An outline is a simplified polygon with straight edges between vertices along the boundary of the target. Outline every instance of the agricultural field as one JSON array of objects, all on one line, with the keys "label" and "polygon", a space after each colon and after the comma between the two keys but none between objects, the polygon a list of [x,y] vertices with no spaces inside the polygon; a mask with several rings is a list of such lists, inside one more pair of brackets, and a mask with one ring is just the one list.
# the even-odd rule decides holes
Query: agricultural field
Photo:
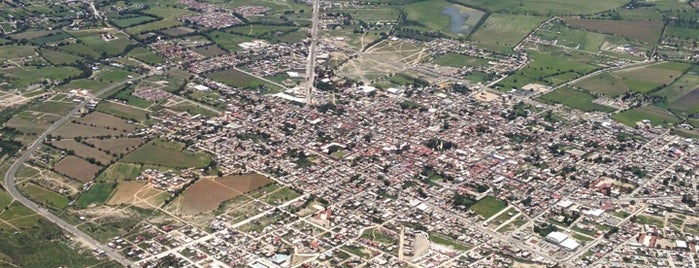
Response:
[{"label": "agricultural field", "polygon": [[88,191],[82,194],[77,200],[75,205],[78,207],[84,208],[89,206],[93,204],[101,204],[108,200],[114,189],[116,185],[109,183],[94,183]]},{"label": "agricultural field", "polygon": [[43,113],[53,114],[62,116],[70,111],[74,108],[74,104],[65,102],[52,101],[48,100],[35,107],[31,110]]},{"label": "agricultural field", "polygon": [[51,145],[57,148],[71,153],[84,159],[91,159],[97,163],[104,166],[109,165],[114,158],[113,156],[109,155],[104,152],[81,143],[76,141],[73,139],[65,139],[61,140],[55,141],[50,142]]},{"label": "agricultural field", "polygon": [[146,16],[133,14],[134,15],[125,16],[121,16],[117,18],[110,18],[110,22],[114,24],[116,26],[123,29],[123,28],[127,28],[135,25],[142,24],[146,22],[151,22],[156,20],[158,19],[150,16]]},{"label": "agricultural field", "polygon": [[80,40],[88,47],[97,52],[107,56],[115,56],[120,54],[125,51],[126,48],[133,43],[126,35],[116,32],[109,32],[117,39],[106,40],[99,34],[92,33],[89,35],[80,36],[83,34],[81,33],[70,33]]},{"label": "agricultural field", "polygon": [[138,164],[120,162],[116,162],[105,169],[96,179],[96,181],[101,182],[117,182],[133,180],[140,175],[142,169],[142,165]]},{"label": "agricultural field", "polygon": [[533,61],[512,75],[501,81],[496,85],[502,90],[509,90],[513,88],[519,88],[531,83],[542,83],[548,85],[556,86],[565,82],[592,72],[599,67],[584,62],[567,58],[563,58],[559,56],[550,54],[532,54],[530,56]]},{"label": "agricultural field", "polygon": [[466,36],[470,34],[478,24],[484,16],[485,12],[443,0],[429,0],[411,3],[405,6],[405,10],[407,17],[403,25],[408,28],[414,29],[422,32],[435,30],[447,35],[460,36]]},{"label": "agricultural field", "polygon": [[542,22],[547,18],[544,17],[521,15],[499,14],[491,14],[480,27],[473,32],[469,38],[475,45],[483,46],[499,52],[512,53],[512,48],[520,42]]},{"label": "agricultural field", "polygon": [[540,101],[551,104],[556,103],[586,112],[598,111],[607,113],[612,112],[616,109],[592,102],[595,98],[594,96],[586,92],[568,87],[563,87],[545,94],[538,98]]},{"label": "agricultural field", "polygon": [[684,63],[667,62],[659,64],[637,68],[628,69],[615,72],[615,73],[630,90],[645,93],[656,90],[669,84],[683,74],[686,69],[690,66]]},{"label": "agricultural field", "polygon": [[118,117],[103,113],[99,112],[92,112],[74,121],[77,123],[94,127],[99,127],[126,132],[131,132],[137,129],[136,125]]},{"label": "agricultural field", "polygon": [[206,76],[209,78],[218,81],[231,86],[239,88],[252,89],[258,89],[261,87],[265,86],[273,88],[274,90],[278,90],[278,86],[269,85],[265,82],[253,76],[246,74],[235,69],[230,69],[214,72]]},{"label": "agricultural field", "polygon": [[100,166],[91,163],[78,157],[73,156],[69,155],[64,158],[56,164],[53,168],[56,172],[77,180],[83,182],[87,182],[93,179],[96,174],[98,173],[101,168]]},{"label": "agricultural field", "polygon": [[106,203],[108,205],[133,205],[145,208],[152,208],[159,207],[170,195],[169,193],[154,188],[144,181],[138,182],[122,182],[118,183],[114,192]]},{"label": "agricultural field", "polygon": [[612,98],[620,96],[630,90],[623,82],[621,78],[611,72],[604,72],[600,74],[586,79],[585,79],[574,84],[576,86],[582,89]]},{"label": "agricultural field", "polygon": [[204,167],[210,164],[212,160],[208,154],[200,152],[190,152],[185,150],[183,144],[175,142],[168,142],[157,140],[153,140],[140,147],[134,151],[125,156],[121,161],[130,163],[147,164],[171,167]]},{"label": "agricultural field", "polygon": [[96,110],[104,113],[113,115],[122,118],[135,121],[142,122],[147,119],[148,111],[136,108],[118,103],[114,102],[102,102],[97,106]]},{"label": "agricultural field", "polygon": [[117,136],[124,135],[124,133],[120,131],[105,128],[101,127],[96,127],[85,125],[73,123],[72,122],[64,125],[55,131],[54,135],[55,137],[68,138],[70,139],[78,137],[83,138],[94,137]]},{"label": "agricultural field", "polygon": [[176,18],[186,15],[191,14],[194,12],[183,9],[171,7],[155,6],[150,8],[143,11],[143,13],[157,17],[162,19],[148,23],[131,27],[125,29],[126,32],[132,35],[136,35],[157,30],[161,30],[171,28],[182,25],[182,23]]},{"label": "agricultural field", "polygon": [[83,60],[83,58],[79,56],[73,54],[65,53],[60,51],[49,49],[42,49],[38,51],[44,59],[51,63],[55,65],[61,65],[72,64],[77,62]]},{"label": "agricultural field", "polygon": [[547,27],[543,27],[536,32],[535,35],[540,38],[551,41],[555,41],[557,45],[593,52],[597,52],[600,48],[605,39],[605,35],[598,33],[571,28],[561,23],[554,22]]},{"label": "agricultural field", "polygon": [[651,44],[655,44],[658,40],[663,26],[661,22],[653,21],[630,21],[608,20],[593,20],[587,19],[567,18],[564,20],[569,26],[577,27],[588,30],[601,33],[622,36],[627,38],[634,39]]},{"label": "agricultural field", "polygon": [[13,59],[18,58],[31,56],[35,55],[35,46],[0,46],[0,60],[5,61],[9,59]]},{"label": "agricultural field", "polygon": [[661,108],[650,106],[642,107],[630,109],[613,115],[611,117],[621,123],[631,127],[635,126],[637,122],[644,120],[648,120],[654,125],[673,125],[681,121],[680,119],[671,113]]},{"label": "agricultural field", "polygon": [[136,149],[146,141],[142,138],[137,137],[133,138],[127,138],[118,138],[102,139],[98,138],[94,139],[86,139],[85,142],[92,145],[96,148],[113,155],[121,155],[126,154]]},{"label": "agricultural field", "polygon": [[246,174],[246,175],[223,177],[214,179],[200,179],[186,190],[180,198],[180,200],[174,203],[179,204],[179,208],[180,214],[187,215],[192,215],[209,212],[215,210],[221,203],[225,201],[254,190],[264,186],[272,182],[271,180],[258,174]]},{"label": "agricultural field", "polygon": [[20,189],[28,195],[31,199],[52,209],[57,210],[61,210],[65,208],[71,200],[60,194],[37,185],[32,183],[21,184]]},{"label": "agricultural field", "polygon": [[699,113],[699,75],[689,73],[684,75],[667,87],[653,94],[665,97],[670,109],[675,109],[689,113]]},{"label": "agricultural field", "polygon": [[241,43],[256,40],[255,38],[245,36],[222,31],[212,31],[207,34],[217,45],[226,50],[233,52],[242,50],[243,48],[238,45]]},{"label": "agricultural field", "polygon": [[59,80],[59,81],[80,75],[81,71],[77,68],[66,66],[52,66],[38,67],[28,66],[26,67],[20,67],[3,69],[4,79],[10,83],[13,87],[20,88],[39,83],[43,79]]},{"label": "agricultural field", "polygon": [[214,44],[213,45],[209,45],[201,47],[197,47],[191,50],[206,57],[213,57],[221,55],[226,54],[226,50],[221,49],[218,45]]},{"label": "agricultural field", "polygon": [[131,57],[135,59],[150,65],[162,64],[166,61],[161,57],[153,52],[145,48],[141,47],[136,47],[129,51],[126,56]]},{"label": "agricultural field", "polygon": [[527,1],[509,0],[500,0],[496,1],[486,0],[461,0],[475,6],[491,12],[502,12],[518,14],[555,15],[589,14],[612,9],[618,8],[628,3],[628,1],[622,0],[591,0],[583,2],[573,2],[566,0],[531,0]]}]

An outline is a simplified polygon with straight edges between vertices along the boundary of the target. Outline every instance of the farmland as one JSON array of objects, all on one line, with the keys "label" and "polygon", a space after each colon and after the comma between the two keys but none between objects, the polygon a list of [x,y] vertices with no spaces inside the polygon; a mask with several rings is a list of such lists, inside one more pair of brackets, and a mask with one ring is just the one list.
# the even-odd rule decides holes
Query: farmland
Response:
[{"label": "farmland", "polygon": [[546,40],[555,40],[557,45],[580,49],[593,52],[598,51],[605,39],[605,35],[598,33],[571,28],[561,23],[554,23],[549,26],[536,32],[536,36],[537,36]]},{"label": "farmland", "polygon": [[656,107],[649,106],[643,107],[635,108],[618,113],[613,115],[612,118],[628,126],[635,126],[636,123],[644,120],[648,120],[654,125],[659,125],[674,124],[680,121],[676,116],[663,109]]},{"label": "farmland", "polygon": [[148,208],[157,207],[162,204],[165,198],[169,196],[170,194],[161,190],[156,189],[152,187],[145,181],[138,182],[122,182],[118,183],[114,192],[106,203],[108,205],[135,205],[141,207]]},{"label": "farmland", "polygon": [[135,121],[142,122],[146,120],[148,112],[144,110],[132,107],[118,103],[114,102],[103,102],[97,106],[96,110],[105,113],[110,114],[122,118]]},{"label": "farmland", "polygon": [[473,32],[469,39],[474,43],[501,52],[506,52],[511,53],[513,47],[523,40],[525,36],[535,29],[546,18],[542,17],[523,15],[497,14],[491,14],[481,26]]},{"label": "farmland", "polygon": [[182,215],[191,215],[208,212],[214,210],[224,201],[256,189],[271,183],[271,180],[258,174],[245,174],[247,175],[225,177],[213,179],[200,179],[185,191],[180,200],[181,206],[180,210]]},{"label": "farmland", "polygon": [[206,167],[211,161],[210,157],[205,153],[197,152],[197,153],[186,151],[183,147],[184,145],[179,143],[154,140],[142,146],[124,157],[121,161],[132,163],[148,164],[172,167]]},{"label": "farmland", "polygon": [[482,11],[451,3],[444,0],[430,0],[428,1],[422,1],[409,4],[404,8],[407,14],[407,22],[403,24],[407,27],[423,31],[436,30],[448,35],[468,35],[480,21],[485,14]]},{"label": "farmland", "polygon": [[613,98],[621,95],[629,91],[629,89],[618,76],[610,72],[604,72],[600,74],[583,80],[575,84],[577,86],[588,91],[607,96]]},{"label": "farmland", "polygon": [[63,139],[65,140],[52,141],[51,145],[63,150],[68,151],[84,159],[93,159],[98,163],[102,165],[108,165],[113,159],[113,157],[95,148],[90,147],[86,145],[76,141],[72,139]]},{"label": "farmland", "polygon": [[108,183],[94,183],[89,190],[80,196],[76,202],[76,206],[81,207],[87,207],[93,204],[100,204],[105,202],[110,196],[114,189],[114,184]]},{"label": "farmland", "polygon": [[654,21],[630,21],[608,20],[592,20],[586,19],[566,18],[564,22],[574,27],[578,27],[596,32],[621,36],[653,44],[657,42],[662,29],[662,23]]},{"label": "farmland", "polygon": [[588,112],[596,111],[605,112],[613,112],[615,109],[592,102],[595,97],[586,92],[568,87],[564,87],[543,95],[538,99],[546,103],[557,103],[576,109]]},{"label": "farmland", "polygon": [[77,122],[86,125],[94,127],[99,127],[126,132],[131,132],[135,130],[136,126],[132,123],[130,123],[123,119],[107,114],[99,112],[94,112],[86,115],[75,121]]},{"label": "farmland", "polygon": [[64,158],[55,165],[54,168],[57,172],[82,182],[86,182],[91,181],[100,169],[100,167],[80,158],[73,156],[68,155]]},{"label": "farmland", "polygon": [[144,138],[112,138],[110,139],[87,139],[85,142],[92,145],[96,148],[114,155],[118,155],[125,154],[134,150],[144,143]]},{"label": "farmland", "polygon": [[153,65],[158,64],[164,63],[165,61],[163,58],[147,49],[142,47],[136,47],[127,53],[127,57],[131,57],[136,59],[147,64]]},{"label": "farmland", "polygon": [[44,188],[32,183],[28,183],[21,186],[21,189],[25,192],[34,200],[38,202],[56,210],[62,210],[68,205],[69,201],[66,197],[62,195]]},{"label": "farmland", "polygon": [[449,53],[439,57],[434,60],[434,63],[445,66],[457,67],[470,66],[475,66],[486,65],[488,64],[488,60],[456,53]]},{"label": "farmland", "polygon": [[99,182],[113,182],[133,180],[139,175],[142,168],[141,164],[136,164],[120,162],[116,162],[107,168],[95,179]]},{"label": "farmland", "polygon": [[[257,78],[244,73],[239,71],[235,69],[228,69],[230,70],[217,71],[206,76],[209,78],[221,82],[234,87],[252,89],[257,89],[265,86],[270,87],[265,82]],[[276,89],[276,86],[270,86]]]},{"label": "farmland", "polygon": [[582,2],[573,2],[566,0],[534,0],[528,1],[506,0],[493,1],[487,0],[470,0],[466,2],[474,6],[493,12],[502,12],[522,14],[555,15],[578,14],[588,14],[618,8],[627,3],[627,1],[621,0],[594,0]]},{"label": "farmland", "polygon": [[[531,83],[542,83],[555,86],[561,84],[567,80],[573,79],[591,72],[598,68],[598,67],[582,62],[564,58],[549,54],[535,54],[531,56],[533,61],[529,64],[496,85],[502,90],[508,90],[514,88],[520,88],[525,85]],[[557,77],[565,74],[570,76],[565,79],[557,79]]]},{"label": "farmland", "polygon": [[61,127],[56,131],[54,135],[64,138],[89,137],[115,136],[123,135],[124,133],[120,131],[99,127],[94,127],[92,126],[73,123],[68,123]]}]

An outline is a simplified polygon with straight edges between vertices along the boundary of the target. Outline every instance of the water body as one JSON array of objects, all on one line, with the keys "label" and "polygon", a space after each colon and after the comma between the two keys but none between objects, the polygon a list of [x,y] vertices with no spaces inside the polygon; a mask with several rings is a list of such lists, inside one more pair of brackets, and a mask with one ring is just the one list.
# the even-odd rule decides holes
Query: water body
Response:
[{"label": "water body", "polygon": [[446,14],[446,15],[450,16],[450,23],[449,30],[454,33],[461,34],[467,34],[470,28],[466,24],[470,15],[466,14],[462,14],[458,8],[454,6],[448,6],[443,9],[442,14]]}]

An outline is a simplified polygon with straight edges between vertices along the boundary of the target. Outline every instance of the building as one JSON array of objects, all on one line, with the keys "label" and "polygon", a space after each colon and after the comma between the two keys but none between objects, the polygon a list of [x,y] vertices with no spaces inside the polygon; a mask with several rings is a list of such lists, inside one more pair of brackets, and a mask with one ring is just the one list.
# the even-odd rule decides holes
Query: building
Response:
[{"label": "building", "polygon": [[551,243],[558,245],[568,238],[568,237],[565,233],[559,232],[550,232],[545,238],[545,240]]}]

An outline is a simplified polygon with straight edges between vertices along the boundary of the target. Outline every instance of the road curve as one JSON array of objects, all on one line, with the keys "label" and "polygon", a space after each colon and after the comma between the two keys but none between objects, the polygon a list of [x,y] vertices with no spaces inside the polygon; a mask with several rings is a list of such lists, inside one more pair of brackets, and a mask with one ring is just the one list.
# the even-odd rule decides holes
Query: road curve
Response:
[{"label": "road curve", "polygon": [[14,199],[55,224],[65,231],[80,239],[93,248],[102,250],[112,259],[124,266],[134,266],[134,263],[90,236],[64,220],[51,213],[46,209],[39,206],[39,205],[25,197],[19,192],[14,182],[16,174],[19,169],[41,145],[48,135],[52,134],[54,131],[67,122],[83,108],[84,108],[87,102],[96,96],[100,96],[108,91],[123,85],[129,81],[141,79],[148,75],[142,75],[104,88],[87,98],[67,114],[55,122],[34,141],[11,166],[7,172],[4,179],[5,188]]}]

